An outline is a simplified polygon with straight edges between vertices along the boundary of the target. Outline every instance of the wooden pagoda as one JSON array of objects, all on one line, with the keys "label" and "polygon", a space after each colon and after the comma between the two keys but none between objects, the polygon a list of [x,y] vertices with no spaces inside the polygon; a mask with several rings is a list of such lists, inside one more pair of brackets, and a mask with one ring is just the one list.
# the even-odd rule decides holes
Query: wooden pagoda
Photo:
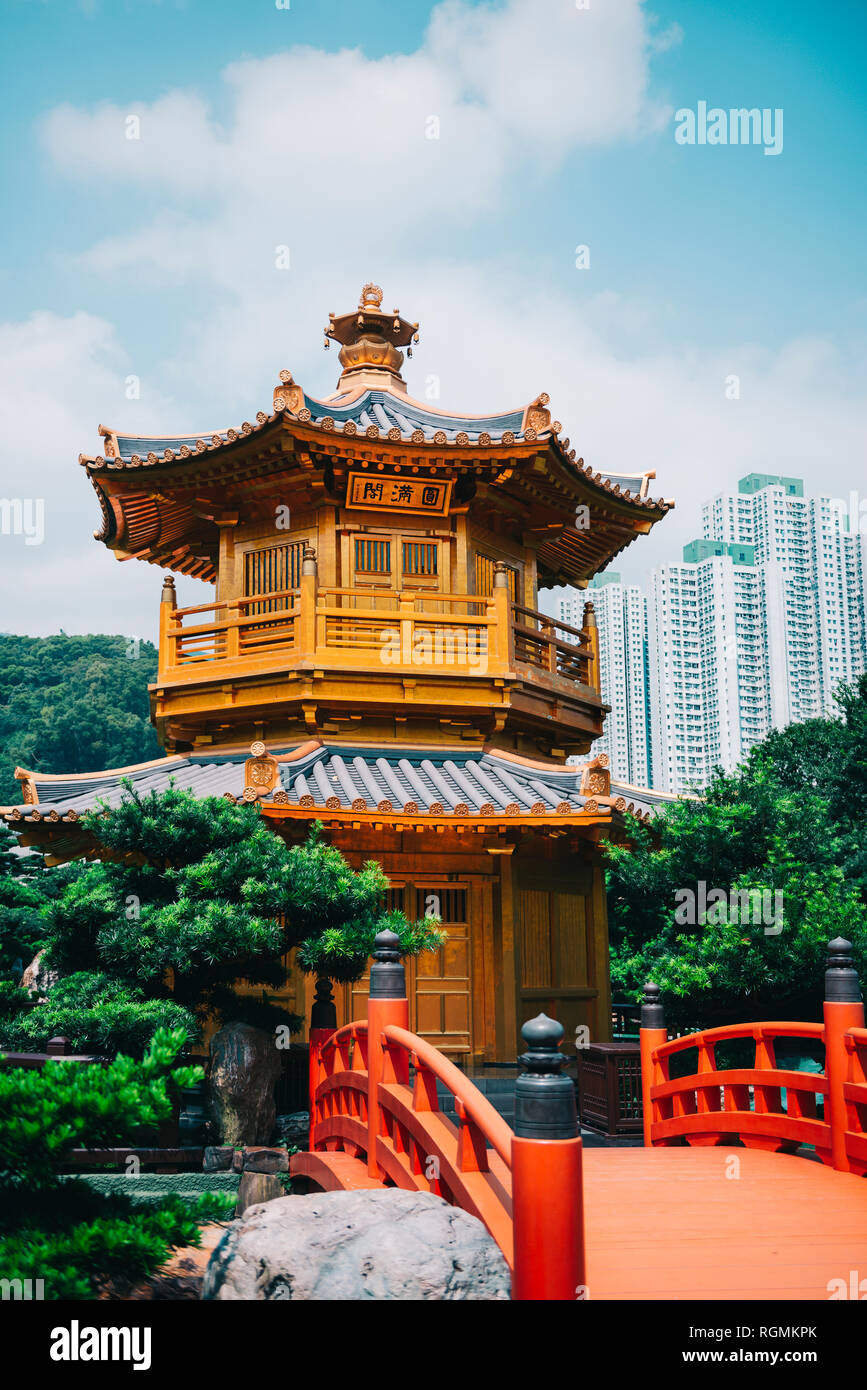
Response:
[{"label": "wooden pagoda", "polygon": [[[158,681],[151,687],[152,716],[167,757],[135,768],[55,776],[18,769],[23,800],[4,817],[55,860],[99,852],[77,822],[98,797],[118,800],[122,775],[144,790],[169,783],[259,802],[274,831],[294,841],[318,818],[353,866],[376,857],[391,879],[390,902],[415,917],[438,907],[449,937],[441,952],[408,963],[411,1028],[462,1063],[514,1061],[521,1023],[543,1010],[572,1031],[586,1023],[597,1041],[610,1037],[607,927],[600,840],[623,833],[625,809],[647,814],[654,795],[611,785],[605,758],[591,756],[607,710],[599,692],[597,634],[589,602],[579,631],[538,612],[538,590],[562,582],[582,586],[639,534],[648,532],[672,504],[647,495],[652,473],[615,475],[591,471],[562,436],[544,393],[518,409],[481,417],[452,416],[410,397],[401,373],[403,351],[418,339],[418,325],[383,310],[381,289],[366,284],[356,311],[329,318],[325,341],[339,343],[342,372],[334,395],[316,400],[282,370],[270,410],[233,429],[144,439],[101,426],[102,454],[80,458],[103,509],[99,539],[121,559],[142,559],[166,569],[160,608]],[[199,577],[216,587],[211,602],[178,608],[172,572]],[[338,1023],[363,1015],[366,983],[338,990]],[[291,1004],[309,1016],[309,983],[296,974]]]}]

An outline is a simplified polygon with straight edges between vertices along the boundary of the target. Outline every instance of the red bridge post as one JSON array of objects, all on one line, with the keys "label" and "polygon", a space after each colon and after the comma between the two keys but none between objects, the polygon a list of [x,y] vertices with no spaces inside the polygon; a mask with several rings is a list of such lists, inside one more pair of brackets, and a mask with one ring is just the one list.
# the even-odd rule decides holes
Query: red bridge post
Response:
[{"label": "red bridge post", "polygon": [[408,1056],[401,1050],[391,1055],[385,1044],[383,1031],[388,1024],[409,1030],[409,1015],[404,966],[399,953],[399,937],[387,929],[376,936],[370,975],[368,1009],[368,1174],[378,1179],[383,1176],[376,1158],[377,1141],[381,1128],[378,1088],[383,1079],[408,1083]]},{"label": "red bridge post", "polygon": [[572,1301],[586,1297],[583,1212],[582,1149],[572,1080],[560,1074],[563,1060],[558,1048],[564,1032],[562,1025],[542,1014],[521,1028],[528,1050],[521,1059],[527,1069],[516,1081],[515,1129],[512,1144],[512,1187],[514,1248],[512,1299]]},{"label": "red bridge post", "polygon": [[651,1098],[651,1089],[655,1080],[656,1067],[652,1060],[654,1051],[668,1040],[667,1030],[659,986],[649,980],[644,986],[644,995],[641,1008],[640,1027],[640,1053],[644,1146],[652,1146],[653,1108]]},{"label": "red bridge post", "polygon": [[852,1169],[846,1149],[847,1110],[844,1091],[848,1070],[848,1056],[844,1036],[850,1028],[864,1028],[865,1017],[858,975],[852,963],[852,943],[840,936],[829,942],[825,978],[824,1022],[825,1026],[825,1073],[828,1085],[826,1121],[830,1124],[832,1161],[834,1169],[848,1172]]}]

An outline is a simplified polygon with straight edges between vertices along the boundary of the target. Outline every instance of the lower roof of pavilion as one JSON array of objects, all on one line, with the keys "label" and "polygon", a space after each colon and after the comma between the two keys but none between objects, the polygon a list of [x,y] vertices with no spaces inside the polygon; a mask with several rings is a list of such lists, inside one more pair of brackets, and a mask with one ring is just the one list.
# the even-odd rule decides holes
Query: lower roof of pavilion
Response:
[{"label": "lower roof of pavilion", "polygon": [[[23,841],[45,850],[50,862],[61,862],[85,854],[98,855],[100,849],[80,821],[89,812],[119,805],[128,785],[140,796],[174,787],[202,796],[220,795],[235,801],[258,800],[263,814],[271,821],[320,819],[334,829],[386,828],[401,831],[470,834],[527,830],[556,835],[567,830],[597,836],[625,832],[627,811],[646,821],[658,804],[673,799],[661,793],[610,783],[601,757],[580,766],[552,766],[487,746],[459,750],[314,741],[268,750],[278,767],[275,785],[266,792],[247,785],[248,756],[243,749],[170,756],[125,768],[82,774],[54,774],[15,770],[22,784],[23,802],[0,812]],[[605,792],[598,792],[600,769]]]}]

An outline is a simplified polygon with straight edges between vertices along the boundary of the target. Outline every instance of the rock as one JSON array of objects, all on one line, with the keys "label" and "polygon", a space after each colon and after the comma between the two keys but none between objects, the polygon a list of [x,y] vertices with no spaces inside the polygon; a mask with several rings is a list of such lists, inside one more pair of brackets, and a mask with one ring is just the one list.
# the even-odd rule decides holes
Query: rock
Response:
[{"label": "rock", "polygon": [[271,1142],[305,1150],[309,1147],[309,1138],[310,1116],[308,1111],[301,1111],[277,1116]]},{"label": "rock", "polygon": [[284,1147],[248,1146],[243,1149],[243,1171],[271,1174],[288,1171],[289,1159],[288,1150]]},{"label": "rock", "polygon": [[288,1196],[251,1209],[231,1225],[209,1261],[201,1297],[206,1300],[508,1300],[511,1277],[504,1257],[480,1221],[433,1194],[384,1189]]},{"label": "rock", "polygon": [[227,1146],[209,1146],[204,1148],[203,1161],[203,1171],[212,1172],[228,1170],[232,1168],[234,1149]]},{"label": "rock", "polygon": [[29,991],[32,996],[36,996],[39,1002],[44,1002],[44,998],[52,987],[59,980],[59,973],[48,969],[42,963],[45,950],[40,950],[23,972],[19,984],[19,988]]},{"label": "rock", "polygon": [[272,1174],[256,1171],[245,1171],[242,1175],[239,1185],[237,1197],[236,1214],[240,1218],[247,1210],[284,1197],[286,1190],[281,1180]]},{"label": "rock", "polygon": [[209,1109],[212,1122],[223,1145],[267,1144],[270,1139],[276,1115],[275,1086],[281,1071],[281,1060],[273,1035],[246,1024],[235,1022],[222,1027],[213,1038],[210,1045],[211,1061],[208,1082]]}]

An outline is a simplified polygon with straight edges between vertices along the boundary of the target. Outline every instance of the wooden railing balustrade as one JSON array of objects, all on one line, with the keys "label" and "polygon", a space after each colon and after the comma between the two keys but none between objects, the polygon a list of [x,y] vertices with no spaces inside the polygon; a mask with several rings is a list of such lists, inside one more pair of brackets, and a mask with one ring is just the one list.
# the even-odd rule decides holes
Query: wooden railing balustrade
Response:
[{"label": "wooden railing balustrade", "polygon": [[170,683],[271,670],[305,665],[328,669],[370,669],[374,657],[388,668],[409,669],[423,666],[477,677],[515,677],[516,662],[597,692],[598,655],[595,626],[578,629],[510,600],[506,566],[496,565],[491,596],[367,586],[319,586],[314,555],[307,550],[298,587],[184,608],[175,607],[173,585],[164,586],[160,615],[159,681]]},{"label": "wooden railing balustrade", "polygon": [[[577,629],[559,619],[555,619],[514,602],[512,608],[514,618],[515,650],[516,659],[585,685],[591,685],[591,667],[595,656],[592,633],[587,629]],[[578,639],[577,644],[565,641],[558,634],[564,632]]]}]

